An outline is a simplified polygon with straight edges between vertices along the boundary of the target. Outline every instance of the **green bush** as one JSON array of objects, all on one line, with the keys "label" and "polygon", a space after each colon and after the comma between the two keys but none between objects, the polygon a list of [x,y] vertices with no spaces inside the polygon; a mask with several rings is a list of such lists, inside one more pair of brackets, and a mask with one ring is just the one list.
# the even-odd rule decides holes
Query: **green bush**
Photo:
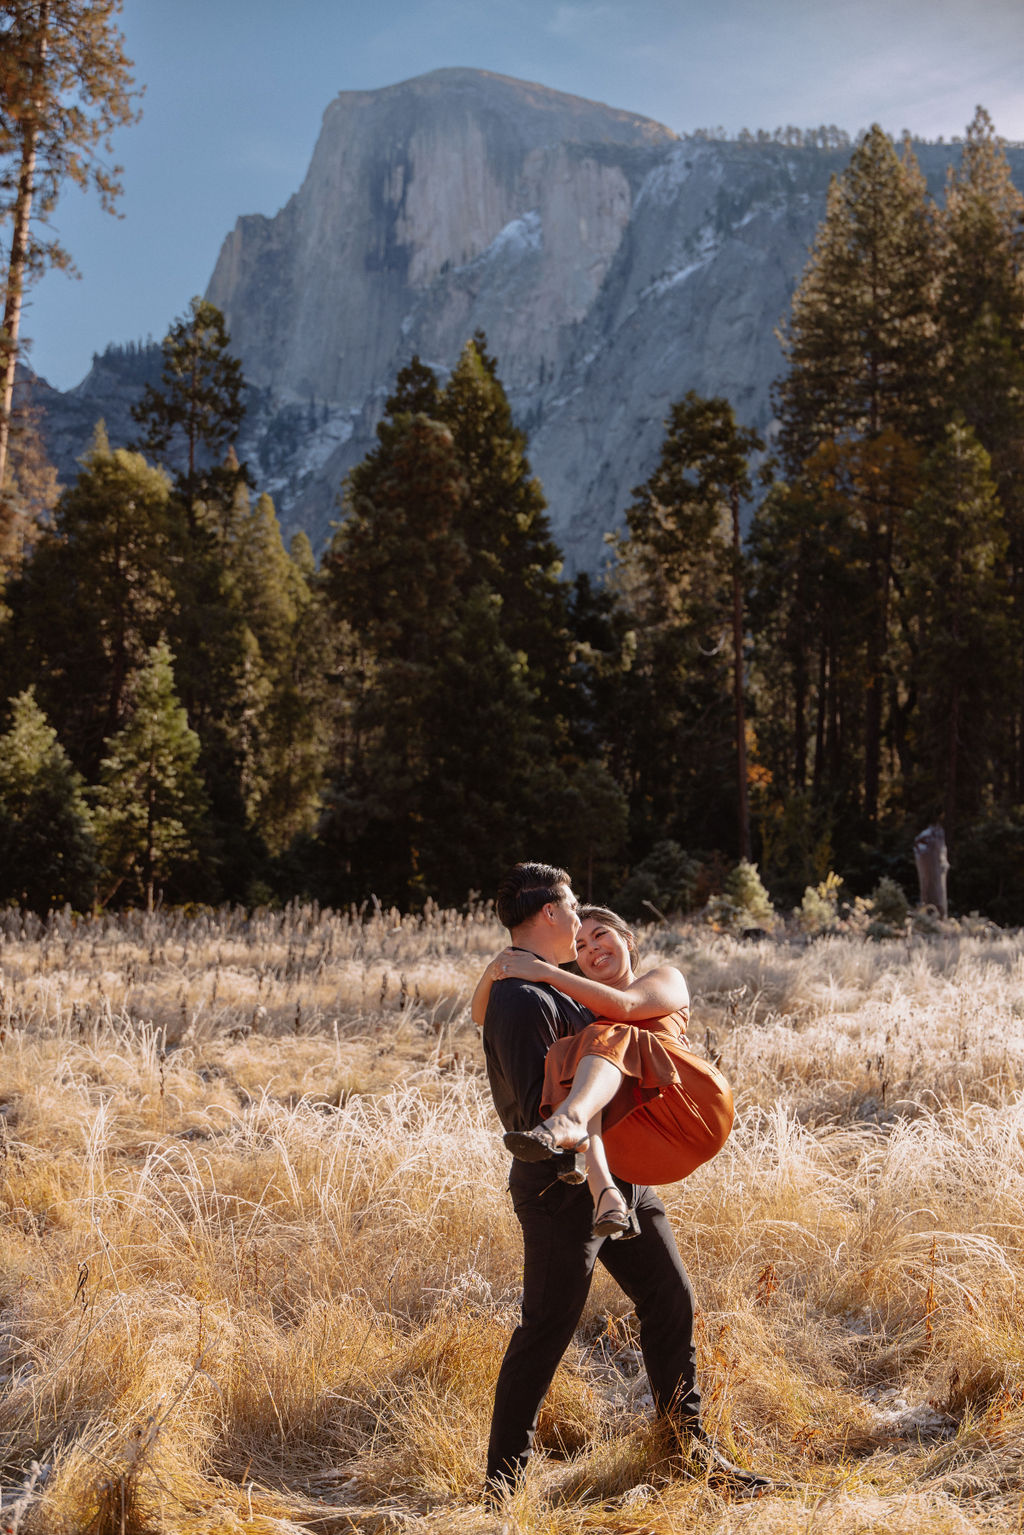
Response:
[{"label": "green bush", "polygon": [[836,930],[839,924],[838,900],[843,881],[834,871],[830,871],[819,884],[806,887],[800,906],[795,913],[800,928],[807,934],[815,936]]},{"label": "green bush", "polygon": [[705,910],[707,921],[732,929],[756,929],[769,930],[776,925],[776,915],[768,893],[760,877],[757,864],[742,860],[729,873],[724,883],[722,895],[711,899]]},{"label": "green bush", "polygon": [[883,876],[873,890],[870,897],[873,921],[896,931],[903,931],[910,909],[909,901],[902,887],[894,880],[887,876]]},{"label": "green bush", "polygon": [[613,900],[614,908],[630,920],[650,919],[653,909],[662,914],[692,911],[702,865],[700,861],[684,850],[675,841],[665,840],[658,843],[636,867]]},{"label": "green bush", "polygon": [[978,912],[1003,926],[1024,926],[1024,805],[1004,815],[995,816],[962,829],[950,844],[949,896],[951,908],[959,913]]}]

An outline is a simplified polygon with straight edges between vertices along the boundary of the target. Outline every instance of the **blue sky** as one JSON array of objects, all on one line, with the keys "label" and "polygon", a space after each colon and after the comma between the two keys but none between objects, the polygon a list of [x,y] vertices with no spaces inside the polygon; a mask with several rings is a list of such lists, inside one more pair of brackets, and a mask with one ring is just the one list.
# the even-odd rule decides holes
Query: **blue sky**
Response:
[{"label": "blue sky", "polygon": [[126,172],[120,219],[111,219],[78,192],[66,192],[53,220],[83,274],[79,282],[51,273],[33,289],[23,323],[35,369],[61,389],[78,382],[106,342],[158,338],[208,282],[221,242],[241,213],[274,214],[302,181],[327,103],[341,90],[378,88],[442,66],[473,66],[534,81],[655,118],[679,132],[720,125],[728,129],[835,123],[853,133],[873,122],[928,138],[959,134],[981,102],[1005,137],[1024,141],[1024,0],[557,0],[288,0],[125,0],[121,22],[139,83],[146,86],[142,121],[120,135],[114,148]]}]

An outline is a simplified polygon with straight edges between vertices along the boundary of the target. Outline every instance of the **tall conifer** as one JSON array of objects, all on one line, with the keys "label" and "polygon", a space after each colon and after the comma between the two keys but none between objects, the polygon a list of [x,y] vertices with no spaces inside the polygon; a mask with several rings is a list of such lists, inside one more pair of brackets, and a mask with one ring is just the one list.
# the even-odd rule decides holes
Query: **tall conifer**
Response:
[{"label": "tall conifer", "polygon": [[[572,756],[565,710],[571,671],[566,595],[540,489],[482,336],[467,345],[443,390],[417,358],[399,375],[375,450],[350,474],[343,519],[325,561],[325,577],[342,645],[340,729],[341,762],[321,840],[346,872],[351,892],[408,900],[462,900],[470,889],[488,887],[528,843],[568,857],[565,788],[580,765]],[[605,816],[601,828],[584,812],[575,843],[603,860],[618,855],[624,817]],[[608,800],[598,767],[594,792],[584,809]]]},{"label": "tall conifer", "polygon": [[231,557],[232,586],[247,627],[239,686],[238,739],[242,788],[248,818],[272,853],[281,853],[297,835],[311,829],[318,808],[326,762],[327,736],[322,682],[328,663],[313,584],[314,570],[308,539],[302,534],[291,555],[284,549],[274,505],[269,495],[260,495],[240,524]]},{"label": "tall conifer", "polygon": [[77,481],[60,495],[52,527],[44,530],[19,582],[9,591],[12,612],[7,645],[9,672],[35,681],[41,700],[80,769],[91,778],[98,764],[102,742],[124,722],[129,678],[173,619],[177,604],[176,589],[181,542],[167,477],[137,454],[121,449],[111,450],[101,423]]},{"label": "tall conifer", "polygon": [[135,681],[132,713],[123,727],[109,740],[94,795],[96,833],[107,882],[104,899],[110,900],[126,883],[130,894],[141,894],[152,911],[157,890],[197,859],[199,838],[207,807],[196,768],[201,746],[175,693],[172,652],[163,641],[152,648]]},{"label": "tall conifer", "polygon": [[141,445],[174,475],[175,503],[181,508],[184,533],[176,573],[177,609],[166,631],[175,655],[176,687],[202,743],[201,769],[224,843],[223,869],[231,892],[240,894],[248,880],[248,867],[258,854],[247,824],[246,738],[252,727],[253,694],[262,688],[244,613],[239,603],[231,566],[240,533],[249,516],[248,472],[233,449],[245,410],[245,382],[220,310],[196,296],[183,316],[172,324],[162,344],[163,364],[159,386],[149,385],[132,413],[142,428]]},{"label": "tall conifer", "polygon": [[1006,521],[1008,571],[1014,639],[1004,685],[1010,706],[1004,710],[1004,736],[995,793],[1006,805],[1024,802],[1024,197],[1014,185],[1002,143],[981,106],[967,129],[961,161],[948,174],[945,207],[939,221],[940,284],[938,313],[943,344],[943,389],[949,412],[961,415],[990,457],[991,471]]},{"label": "tall conifer", "polygon": [[81,776],[74,770],[30,687],[12,701],[10,729],[0,737],[0,901],[15,901],[41,913],[69,902],[79,907],[90,903],[97,871],[95,846]]},{"label": "tall conifer", "polygon": [[343,681],[348,704],[344,760],[339,763],[333,794],[334,813],[327,834],[356,891],[404,901],[415,895],[422,881],[419,829],[428,810],[422,797],[429,770],[431,717],[436,708],[435,673],[458,625],[460,592],[469,559],[458,521],[467,489],[448,429],[425,416],[400,413],[378,426],[379,445],[349,474],[345,515],[325,559],[325,581],[335,612],[354,637]]},{"label": "tall conifer", "polygon": [[30,281],[49,265],[70,267],[70,257],[51,230],[36,234],[32,226],[45,225],[65,181],[96,190],[105,211],[113,211],[120,192],[120,168],[109,163],[112,131],[136,119],[131,63],[123,52],[123,38],[114,23],[121,8],[120,0],[4,0],[0,8],[0,223],[10,219],[11,229],[3,272],[3,314],[0,323],[0,486],[4,484],[23,299]]},{"label": "tall conifer", "polygon": [[916,736],[916,766],[910,790],[920,817],[943,817],[948,841],[954,844],[956,831],[985,808],[986,791],[996,775],[1008,665],[1012,657],[1005,558],[1007,539],[987,456],[970,428],[961,420],[950,425],[941,444],[924,466],[922,494],[908,516],[908,569],[903,605],[915,642],[912,669],[916,706],[911,726]]},{"label": "tall conifer", "polygon": [[820,443],[894,430],[911,440],[923,440],[935,420],[937,343],[933,316],[936,290],[936,266],[931,207],[922,174],[908,141],[899,155],[891,139],[875,124],[859,143],[845,172],[831,181],[826,212],[782,336],[788,370],[776,389],[782,429],[781,441],[789,471],[796,472]]},{"label": "tall conifer", "polygon": [[743,575],[738,538],[739,504],[753,489],[747,460],[764,445],[755,434],[737,426],[731,407],[722,398],[703,399],[692,391],[672,407],[657,469],[636,491],[626,515],[630,538],[621,542],[618,584],[636,645],[626,685],[631,726],[630,798],[639,821],[634,834],[642,844],[673,837],[692,846],[695,836],[705,846],[724,843],[742,854],[749,836],[741,615],[738,611]]},{"label": "tall conifer", "polygon": [[[235,457],[224,457],[235,441],[245,413],[244,396],[245,385],[240,362],[229,352],[230,340],[221,311],[207,301],[194,296],[186,314],[173,323],[162,343],[163,361],[160,386],[146,385],[141,401],[131,409],[134,418],[144,430],[138,446],[174,474],[193,532],[203,517],[202,504],[231,499],[239,479],[246,479],[246,472]],[[216,523],[216,512],[211,506],[206,513],[207,520]]]},{"label": "tall conifer", "polygon": [[510,406],[498,376],[496,359],[487,352],[485,336],[479,332],[465,346],[438,403],[438,415],[450,429],[467,488],[461,516],[471,567],[470,583],[483,582],[501,598],[500,627],[505,644],[528,657],[532,685],[541,692],[552,719],[565,707],[569,654],[566,585],[561,581],[562,557],[551,533],[542,486],[533,474],[526,453],[526,436],[513,422]]},{"label": "tall conifer", "polygon": [[[862,763],[861,808],[869,827],[876,823],[882,790],[883,750],[893,692],[890,648],[893,582],[900,562],[901,522],[916,492],[908,471],[917,445],[929,442],[941,413],[934,314],[937,274],[931,210],[922,176],[908,142],[899,155],[889,137],[876,124],[861,140],[846,171],[831,183],[825,219],[794,301],[784,343],[789,369],[777,387],[777,403],[782,424],[781,444],[791,478],[807,476],[809,464],[856,487],[856,516],[863,534],[864,606],[862,626],[846,642],[859,648],[865,695],[859,755]],[[806,486],[811,498],[818,494],[812,475]]]}]

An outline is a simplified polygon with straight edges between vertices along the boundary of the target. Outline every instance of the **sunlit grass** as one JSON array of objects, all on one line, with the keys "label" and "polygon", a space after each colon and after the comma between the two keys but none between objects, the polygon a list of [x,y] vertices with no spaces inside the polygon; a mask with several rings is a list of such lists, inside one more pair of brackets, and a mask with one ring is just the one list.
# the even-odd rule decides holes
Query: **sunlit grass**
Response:
[{"label": "sunlit grass", "polygon": [[0,1523],[31,1535],[127,1532],[414,1530],[569,1532],[875,1530],[921,1535],[1021,1528],[1024,1487],[1024,941],[1018,936],[950,931],[934,939],[746,943],[684,927],[650,929],[645,949],[681,963],[694,996],[691,1041],[720,1059],[737,1092],[738,1124],[722,1155],[664,1196],[698,1295],[701,1365],[708,1420],[730,1454],[777,1477],[779,1491],[749,1507],[675,1476],[662,1432],[653,1424],[627,1301],[600,1274],[540,1424],[541,1453],[509,1511],[492,1515],[478,1503],[492,1387],[518,1303],[520,1247],[468,997],[483,962],[503,941],[487,910],[403,920],[384,912],[345,916],[297,908],[282,913],[36,920],[0,913],[0,1463],[4,1492]]}]

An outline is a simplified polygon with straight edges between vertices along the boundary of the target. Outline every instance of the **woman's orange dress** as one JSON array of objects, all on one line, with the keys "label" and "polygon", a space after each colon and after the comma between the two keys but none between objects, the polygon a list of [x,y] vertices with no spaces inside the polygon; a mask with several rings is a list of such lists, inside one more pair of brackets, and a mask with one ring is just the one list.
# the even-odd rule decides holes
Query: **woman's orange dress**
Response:
[{"label": "woman's orange dress", "polygon": [[679,1181],[720,1151],[731,1131],[734,1113],[730,1084],[714,1066],[694,1055],[685,1041],[688,1008],[665,1016],[631,1024],[598,1020],[573,1035],[554,1042],[546,1056],[541,1112],[547,1118],[569,1094],[579,1062],[592,1054],[611,1061],[623,1072],[623,1082],[602,1115],[602,1134],[609,1165],[615,1175],[631,1183],[658,1184]]}]

